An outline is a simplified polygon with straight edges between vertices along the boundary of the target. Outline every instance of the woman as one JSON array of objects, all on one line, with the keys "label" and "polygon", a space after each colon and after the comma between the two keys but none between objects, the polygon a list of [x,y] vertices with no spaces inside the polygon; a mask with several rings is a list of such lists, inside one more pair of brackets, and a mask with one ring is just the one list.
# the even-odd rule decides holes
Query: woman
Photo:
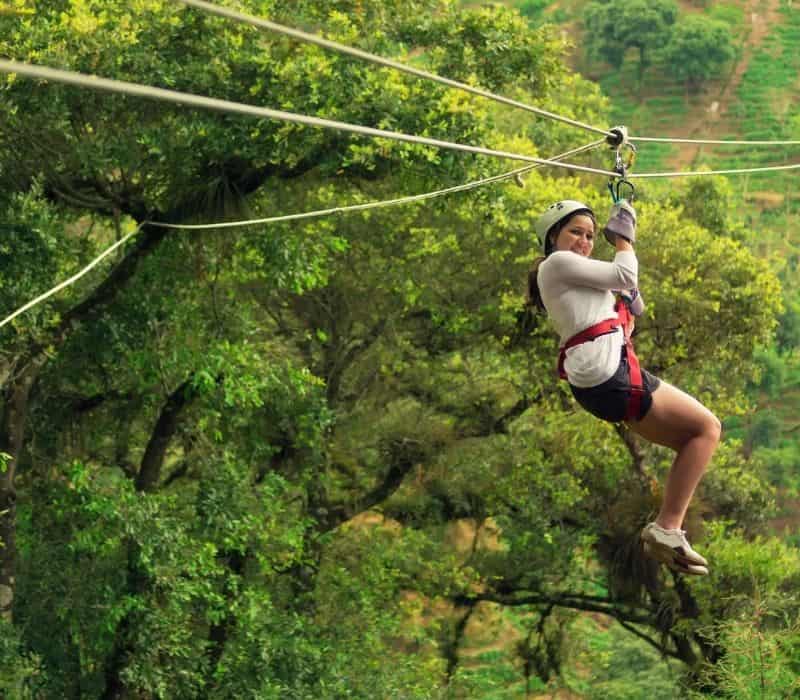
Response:
[{"label": "woman", "polygon": [[[640,368],[629,340],[634,316],[644,309],[638,290],[638,263],[633,247],[636,225],[635,210],[624,201],[614,206],[604,234],[617,250],[613,263],[591,260],[597,222],[591,208],[580,202],[565,199],[550,206],[536,223],[536,231],[544,242],[545,257],[537,259],[529,278],[529,301],[548,313],[561,337],[560,367],[580,405],[598,418],[612,422],[626,422],[629,428],[649,441],[672,448],[676,454],[665,484],[662,507],[655,521],[647,525],[641,533],[645,553],[680,573],[708,575],[707,561],[691,548],[681,527],[694,492],[718,444],[722,428],[718,419],[695,399]],[[623,297],[615,305],[615,291]]]}]

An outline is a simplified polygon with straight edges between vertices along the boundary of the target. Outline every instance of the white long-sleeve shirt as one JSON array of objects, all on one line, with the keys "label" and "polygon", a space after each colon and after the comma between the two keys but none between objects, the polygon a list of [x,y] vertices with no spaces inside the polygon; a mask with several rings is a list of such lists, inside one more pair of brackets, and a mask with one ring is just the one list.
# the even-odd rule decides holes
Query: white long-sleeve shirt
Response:
[{"label": "white long-sleeve shirt", "polygon": [[[638,287],[638,261],[633,251],[618,251],[612,263],[599,261],[568,251],[559,251],[551,254],[539,266],[537,279],[543,303],[560,337],[561,345],[574,335],[604,320],[615,317],[615,297],[611,290],[632,290]],[[618,368],[624,339],[621,328],[613,333],[601,336],[590,342],[581,344],[567,350],[564,366],[570,384],[577,387],[593,387],[610,379]]]}]

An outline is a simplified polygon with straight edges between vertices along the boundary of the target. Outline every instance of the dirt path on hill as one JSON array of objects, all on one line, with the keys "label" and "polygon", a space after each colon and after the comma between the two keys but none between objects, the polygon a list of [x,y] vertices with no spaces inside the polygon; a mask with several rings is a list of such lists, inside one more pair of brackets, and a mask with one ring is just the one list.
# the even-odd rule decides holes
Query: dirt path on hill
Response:
[{"label": "dirt path on hill", "polygon": [[769,522],[772,529],[777,535],[796,534],[800,529],[800,499],[796,498],[788,498],[780,504],[781,515],[770,520]]},{"label": "dirt path on hill", "polygon": [[[717,134],[737,132],[736,126],[729,113],[730,106],[735,99],[737,89],[754,53],[758,49],[769,32],[770,27],[775,25],[779,17],[780,0],[748,0],[745,5],[745,16],[750,20],[750,31],[744,42],[742,55],[721,92],[716,98],[706,95],[696,99],[696,103],[690,109],[684,126],[680,127],[680,136],[686,138],[714,138]],[[701,147],[691,144],[679,144],[676,153],[669,160],[669,165],[677,169],[689,168],[698,154]]]}]

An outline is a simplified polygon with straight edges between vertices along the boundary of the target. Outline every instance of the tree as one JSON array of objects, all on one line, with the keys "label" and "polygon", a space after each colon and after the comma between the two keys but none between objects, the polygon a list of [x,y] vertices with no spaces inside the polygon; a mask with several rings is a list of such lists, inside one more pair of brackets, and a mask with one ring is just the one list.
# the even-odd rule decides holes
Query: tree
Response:
[{"label": "tree", "polygon": [[669,39],[672,27],[678,16],[678,5],[672,0],[638,0],[622,5],[602,0],[586,4],[584,23],[587,31],[586,41],[591,56],[605,60],[616,68],[621,67],[628,49],[637,49],[639,54],[638,73],[640,82],[644,72],[652,60],[650,50],[654,47],[663,46]]},{"label": "tree", "polygon": [[665,62],[670,65],[675,75],[685,81],[688,91],[696,92],[704,82],[719,74],[720,69],[735,56],[729,28],[725,23],[700,15],[691,14],[682,17],[677,21],[665,46],[663,56]]}]

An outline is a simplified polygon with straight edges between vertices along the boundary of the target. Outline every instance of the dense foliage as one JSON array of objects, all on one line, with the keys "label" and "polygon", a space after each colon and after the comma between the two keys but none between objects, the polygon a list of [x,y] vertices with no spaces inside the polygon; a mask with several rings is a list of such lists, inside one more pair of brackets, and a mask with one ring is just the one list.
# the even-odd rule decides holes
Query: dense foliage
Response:
[{"label": "dense foliage", "polygon": [[638,52],[640,77],[652,60],[651,52],[664,45],[678,17],[678,4],[672,0],[633,0],[623,5],[618,5],[607,0],[596,0],[587,4],[585,20],[590,51],[596,56],[605,60],[618,68],[623,62],[628,49],[634,49]]},{"label": "dense foliage", "polygon": [[685,79],[690,90],[696,90],[701,83],[720,73],[721,67],[729,63],[734,56],[735,51],[731,40],[729,27],[723,22],[707,18],[700,15],[689,15],[677,21],[664,49],[663,60],[675,67],[676,76]]},{"label": "dense foliage", "polygon": [[636,0],[621,5],[607,0],[594,0],[586,5],[585,12],[586,45],[590,55],[608,62],[615,68],[620,68],[629,49],[634,49],[638,55],[638,75],[640,84],[644,73],[657,57],[662,62],[673,67],[674,75],[685,81],[689,90],[696,91],[703,82],[719,74],[722,67],[727,65],[734,56],[735,50],[729,27],[725,22],[699,14],[685,14],[679,17],[679,7],[673,0]]},{"label": "dense foliage", "polygon": [[[8,76],[0,85],[0,263],[0,301],[8,311],[58,282],[138,224],[143,227],[121,254],[69,289],[0,330],[0,452],[4,453],[0,478],[0,690],[13,698],[389,698],[477,697],[477,681],[466,672],[460,649],[469,620],[491,607],[511,610],[525,635],[515,649],[516,672],[530,687],[556,679],[572,651],[564,623],[575,610],[617,619],[633,641],[678,661],[682,681],[695,692],[712,692],[736,682],[729,655],[744,658],[763,635],[780,655],[798,622],[790,591],[800,574],[797,552],[760,531],[772,501],[763,463],[735,440],[723,445],[691,515],[690,528],[716,566],[708,582],[674,579],[641,558],[635,535],[656,507],[669,455],[580,412],[554,377],[555,338],[545,321],[522,307],[520,290],[537,243],[530,222],[545,205],[558,198],[580,198],[605,209],[602,183],[535,170],[523,187],[503,183],[420,205],[266,226],[171,232],[146,222],[221,222],[382,199],[476,179],[512,167],[478,157],[122,98]],[[577,130],[211,16],[166,0],[75,0],[37,4],[35,13],[0,16],[0,53],[22,60],[373,126],[537,155],[551,155],[590,140]],[[725,190],[693,185],[668,197],[643,196],[640,206],[642,284],[649,308],[637,338],[646,366],[701,397],[722,416],[742,415],[781,310],[779,281],[726,217]],[[501,7],[461,10],[450,0],[378,1],[246,0],[239,8],[325,35],[590,122],[607,124],[607,106],[598,89],[563,66],[561,40]],[[757,616],[756,636],[740,631]]]}]

